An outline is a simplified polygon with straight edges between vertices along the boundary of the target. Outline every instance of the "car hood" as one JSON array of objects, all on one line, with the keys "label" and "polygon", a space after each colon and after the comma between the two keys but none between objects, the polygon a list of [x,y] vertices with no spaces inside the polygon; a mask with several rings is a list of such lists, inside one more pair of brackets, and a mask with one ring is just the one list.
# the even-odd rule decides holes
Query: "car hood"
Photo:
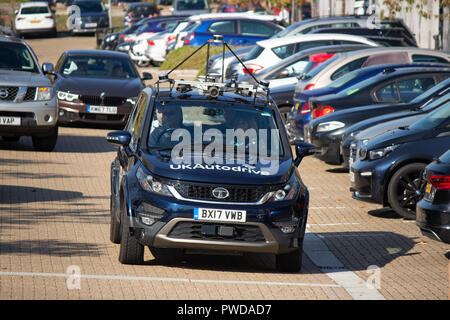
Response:
[{"label": "car hood", "polygon": [[[142,161],[146,169],[154,175],[170,179],[208,183],[241,184],[257,185],[266,184],[281,184],[287,182],[295,169],[292,159],[288,158],[283,158],[279,161],[273,163],[272,170],[269,169],[270,165],[258,162],[254,165],[240,164],[235,164],[231,165],[225,164],[207,164],[200,157],[196,158],[194,153],[192,157],[194,159],[188,164],[178,164],[170,160],[170,152],[157,152],[150,154],[143,154]],[[198,164],[194,163],[198,160]]]},{"label": "car hood", "polygon": [[100,95],[103,91],[107,97],[108,96],[137,97],[143,86],[140,78],[130,79],[91,78],[79,77],[70,77],[60,76],[56,86],[57,90],[62,91],[68,91],[74,93],[88,95]]},{"label": "car hood", "polygon": [[356,138],[360,140],[372,139],[373,138],[388,131],[399,128],[399,127],[408,126],[417,121],[426,115],[425,113],[421,114],[417,114],[413,116],[399,118],[389,121],[378,124],[368,128],[362,131],[356,135]]},{"label": "car hood", "polygon": [[106,16],[106,12],[88,12],[84,13],[81,13],[80,15],[82,19],[85,18],[89,18],[96,19],[105,18]]},{"label": "car hood", "polygon": [[401,128],[403,129],[398,128],[398,129],[391,130],[383,133],[375,137],[368,141],[367,145],[364,147],[368,150],[372,150],[386,147],[391,145],[395,145],[404,143],[413,142],[421,139],[427,131],[417,130],[413,130],[406,128]]},{"label": "car hood", "polygon": [[45,76],[39,73],[28,72],[18,71],[13,71],[1,70],[0,77],[0,83],[6,83],[10,86],[51,86],[50,80]]}]

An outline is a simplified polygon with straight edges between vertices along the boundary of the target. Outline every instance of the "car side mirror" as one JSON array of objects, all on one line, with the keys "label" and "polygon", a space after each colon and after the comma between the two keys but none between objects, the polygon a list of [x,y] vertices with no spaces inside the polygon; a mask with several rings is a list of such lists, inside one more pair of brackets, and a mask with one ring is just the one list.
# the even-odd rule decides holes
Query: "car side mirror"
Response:
[{"label": "car side mirror", "polygon": [[114,131],[108,133],[106,139],[109,143],[118,145],[123,146],[127,146],[130,142],[131,140],[131,136],[130,132],[126,131]]},{"label": "car side mirror", "polygon": [[288,70],[284,70],[282,71],[278,74],[276,78],[279,79],[285,78],[289,76],[289,74]]},{"label": "car side mirror", "polygon": [[143,75],[142,79],[145,80],[149,80],[153,79],[152,75],[151,74],[147,72],[143,72],[142,77]]},{"label": "car side mirror", "polygon": [[14,11],[15,15],[18,15],[19,11],[17,10]]},{"label": "car side mirror", "polygon": [[54,71],[54,67],[52,63],[45,62],[47,63],[43,63],[42,68],[43,73],[46,74],[52,74],[56,73]]},{"label": "car side mirror", "polygon": [[294,165],[297,166],[301,163],[302,159],[306,156],[313,155],[315,152],[315,145],[309,143],[303,142],[297,142],[295,145],[296,158],[294,161]]}]

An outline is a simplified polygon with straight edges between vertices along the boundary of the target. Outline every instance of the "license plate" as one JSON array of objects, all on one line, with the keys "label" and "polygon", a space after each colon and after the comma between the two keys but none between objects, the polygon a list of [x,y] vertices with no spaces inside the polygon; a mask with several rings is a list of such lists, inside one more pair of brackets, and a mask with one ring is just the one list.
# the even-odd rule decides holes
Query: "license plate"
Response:
[{"label": "license plate", "polygon": [[19,117],[0,117],[0,125],[9,125],[14,126],[19,125],[20,127],[21,123],[21,118]]},{"label": "license plate", "polygon": [[431,190],[432,186],[429,182],[426,186],[426,191],[424,192],[428,193],[431,193]]},{"label": "license plate", "polygon": [[38,23],[42,22],[39,20],[35,20],[37,21],[30,21],[30,23]]},{"label": "license plate", "polygon": [[232,210],[220,209],[198,208],[194,208],[194,220],[211,221],[234,222],[246,222],[246,210]]},{"label": "license plate", "polygon": [[86,23],[85,26],[86,28],[90,28],[97,27],[97,23]]},{"label": "license plate", "polygon": [[88,105],[87,108],[87,112],[90,113],[111,114],[117,114],[117,107],[101,106],[94,106]]}]

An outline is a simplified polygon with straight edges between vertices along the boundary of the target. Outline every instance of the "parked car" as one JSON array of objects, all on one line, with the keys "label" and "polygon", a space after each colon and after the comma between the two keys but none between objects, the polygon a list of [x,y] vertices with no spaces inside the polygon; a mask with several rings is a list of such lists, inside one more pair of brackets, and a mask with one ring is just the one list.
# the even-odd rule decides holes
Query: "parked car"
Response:
[{"label": "parked car", "polygon": [[[323,28],[358,28],[362,27],[364,28],[368,26],[368,22],[369,16],[345,16],[341,17],[325,17],[306,19],[300,22],[291,25],[273,36],[272,38],[279,38],[297,35],[307,34],[315,30]],[[414,36],[401,19],[390,19],[388,20],[380,20],[378,25],[382,28],[402,28],[407,36],[415,42]],[[213,56],[211,60],[216,60],[215,64],[221,68],[222,62],[219,60],[223,59],[219,56]],[[225,70],[227,70],[227,64],[235,61],[234,57],[226,57]],[[241,49],[241,54],[244,55],[244,51],[250,52],[252,48],[248,47],[247,49]]]},{"label": "parked car", "polygon": [[424,169],[432,160],[448,150],[450,143],[450,103],[446,103],[408,127],[401,127],[370,139],[365,146],[357,151],[357,159],[351,168],[350,176],[352,183],[351,190],[355,199],[371,201],[384,205],[388,205],[398,214],[406,219],[415,219],[416,204],[423,197],[421,183]]},{"label": "parked car", "polygon": [[118,52],[98,50],[68,50],[59,58],[56,67],[57,78],[55,84],[59,106],[59,123],[67,123],[81,122],[88,123],[100,123],[114,125],[125,125],[139,93],[145,87],[144,80],[152,79],[150,74],[144,73],[142,79],[128,55]]},{"label": "parked car", "polygon": [[144,18],[151,17],[159,15],[159,11],[158,9],[154,4],[145,2],[138,2],[134,3],[131,3],[125,11],[125,16],[130,18],[128,20],[124,20],[124,24],[125,26],[127,22],[131,25],[129,26],[133,25]]},{"label": "parked car", "polygon": [[416,209],[416,223],[423,235],[445,243],[450,244],[450,159],[450,148],[437,159],[432,162],[425,168],[423,176],[423,181],[422,185],[425,185],[424,196],[417,204]]},{"label": "parked car", "polygon": [[55,17],[48,4],[48,2],[41,1],[39,2],[31,2],[21,3],[19,9],[15,11],[15,31],[18,36],[41,34],[56,36],[57,34]]},{"label": "parked car", "polygon": [[208,0],[173,0],[173,2],[171,10],[173,15],[184,16],[188,16],[209,13],[210,11]]},{"label": "parked car", "polygon": [[99,30],[103,30],[109,27],[109,21],[105,7],[102,1],[98,0],[74,0],[69,8],[68,27],[69,31],[73,34],[82,33],[94,33]]},{"label": "parked car", "polygon": [[[447,79],[428,90],[407,103],[401,103],[400,108],[398,109],[394,107],[395,112],[383,114],[382,112],[379,115],[370,117],[364,120],[359,121],[348,127],[343,134],[341,146],[341,153],[343,157],[343,164],[344,168],[349,168],[349,162],[350,154],[354,159],[356,150],[356,140],[368,140],[375,134],[383,133],[375,128],[378,124],[383,124],[390,123],[395,120],[406,121],[405,118],[409,118],[416,115],[424,115],[429,112],[430,112],[440,105],[440,98],[446,96],[450,91],[450,78]],[[384,125],[383,127],[386,131],[395,128]],[[379,109],[377,108],[373,111],[384,111],[384,108]],[[405,125],[409,125],[411,123],[405,123]],[[403,108],[403,111],[398,110]]]},{"label": "parked car", "polygon": [[302,91],[326,87],[335,80],[347,73],[367,66],[373,65],[393,63],[419,62],[426,63],[450,63],[450,54],[440,51],[423,49],[411,47],[403,47],[399,48],[393,47],[380,47],[343,53],[336,55],[307,74],[299,80],[295,92],[296,103]]},{"label": "parked car", "polygon": [[306,73],[325,61],[333,57],[335,53],[357,50],[370,47],[362,44],[356,44],[354,45],[338,45],[324,46],[303,50],[291,56],[286,58],[275,64],[258,72],[252,76],[248,74],[242,75],[236,79],[240,82],[245,82],[253,84],[256,84],[254,77],[259,80],[269,81],[270,83],[269,87],[272,88],[283,85],[290,84],[296,84],[298,80],[297,77],[304,73]]},{"label": "parked car", "polygon": [[156,66],[159,66],[165,60],[167,53],[167,46],[169,42],[175,39],[178,32],[184,28],[188,23],[181,17],[180,20],[174,19],[169,20],[166,25],[167,29],[163,31],[154,33],[142,33],[136,37],[128,52],[132,60],[139,66],[147,66],[151,63]]},{"label": "parked car", "polygon": [[[391,104],[384,107],[387,111],[392,106],[398,106],[398,102],[408,102],[450,76],[450,68],[425,66],[423,67],[411,66],[411,68],[387,69],[372,77],[346,89],[335,95],[330,95],[309,99],[312,121],[304,126],[305,141],[310,142],[314,141],[317,148],[316,156],[327,163],[334,164],[342,164],[342,158],[340,146],[346,123],[351,121],[344,118],[351,117],[353,109],[359,116],[364,117],[364,109],[368,106],[367,113],[371,111],[370,105],[377,104]],[[341,117],[338,112],[344,112],[346,116]]]},{"label": "parked car", "polygon": [[53,64],[44,62],[41,69],[37,58],[30,46],[20,39],[0,35],[0,133],[4,141],[17,142],[21,136],[31,136],[34,149],[38,151],[52,151],[56,145],[58,134],[58,107],[56,97],[50,80],[46,75],[53,72]]},{"label": "parked car", "polygon": [[128,35],[135,33],[138,28],[145,23],[152,19],[157,19],[155,18],[144,18],[139,21],[133,25],[129,27],[127,27],[120,31],[105,34],[105,35],[102,42],[101,47],[103,50],[115,50],[117,46],[125,40]]},{"label": "parked car", "polygon": [[[269,67],[286,58],[300,51],[315,47],[344,44],[362,44],[374,47],[378,46],[378,44],[363,37],[341,34],[320,34],[314,35],[306,34],[304,35],[292,36],[274,39],[270,39],[257,42],[257,44],[246,57],[244,62],[249,72],[254,73],[259,72],[265,68]],[[244,74],[244,69],[239,62],[229,63],[226,73],[227,80],[232,77]]]},{"label": "parked car", "polygon": [[223,35],[224,41],[233,46],[242,46],[254,44],[258,41],[270,38],[272,36],[281,30],[282,30],[282,27],[274,23],[262,20],[259,18],[229,17],[231,18],[210,18],[198,21],[191,22],[186,28],[186,35],[184,39],[183,45],[198,46],[213,38],[214,35]]}]

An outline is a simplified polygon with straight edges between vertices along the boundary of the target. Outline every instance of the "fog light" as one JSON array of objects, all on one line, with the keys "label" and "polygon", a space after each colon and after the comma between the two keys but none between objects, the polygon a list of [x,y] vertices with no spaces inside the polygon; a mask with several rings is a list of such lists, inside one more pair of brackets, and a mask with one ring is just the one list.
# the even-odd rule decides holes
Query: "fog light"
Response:
[{"label": "fog light", "polygon": [[140,218],[140,219],[142,223],[150,226],[154,224],[157,220],[158,219],[154,219],[156,218],[152,216],[142,215],[141,213]]},{"label": "fog light", "polygon": [[280,228],[281,232],[285,234],[292,233],[295,231],[297,226],[299,222],[299,219],[295,217],[293,217],[292,220],[288,221],[276,221],[272,223],[277,227]]},{"label": "fog light", "polygon": [[141,222],[146,225],[150,226],[152,225],[159,220],[163,218],[164,214],[164,210],[161,209],[144,202],[136,209],[136,211]]},{"label": "fog light", "polygon": [[283,233],[287,234],[288,233],[293,233],[295,230],[295,226],[283,226],[285,227],[281,227],[280,229]]},{"label": "fog light", "polygon": [[60,117],[64,116],[64,112],[65,114],[64,110],[60,110],[59,113],[59,114]]},{"label": "fog light", "polygon": [[278,201],[280,201],[284,199],[286,195],[286,192],[283,190],[278,190],[274,195],[274,199]]}]

